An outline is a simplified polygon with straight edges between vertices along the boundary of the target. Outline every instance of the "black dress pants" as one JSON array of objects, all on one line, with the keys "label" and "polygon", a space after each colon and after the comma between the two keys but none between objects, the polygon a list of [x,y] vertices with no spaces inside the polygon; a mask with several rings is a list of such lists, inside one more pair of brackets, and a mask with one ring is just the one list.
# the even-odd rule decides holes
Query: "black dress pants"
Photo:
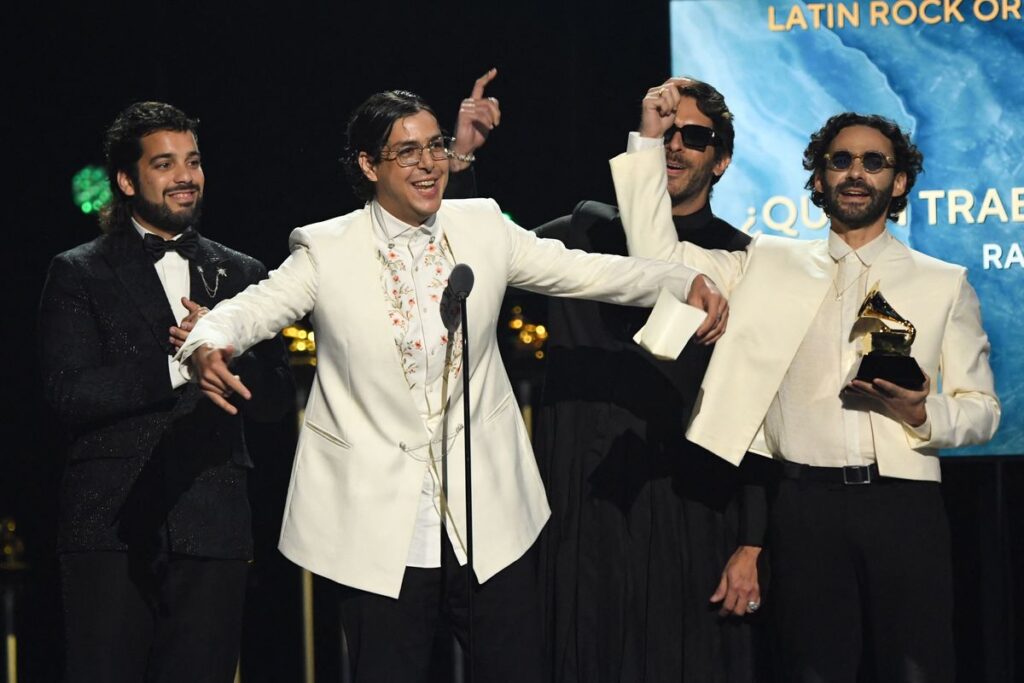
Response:
[{"label": "black dress pants", "polygon": [[165,577],[154,590],[144,587],[125,552],[84,552],[63,554],[60,558],[67,653],[65,683],[231,683],[238,659],[248,563],[244,560],[226,560],[173,556],[168,560]]},{"label": "black dress pants", "polygon": [[938,483],[884,478],[868,485],[848,485],[783,479],[772,513],[769,544],[772,564],[772,606],[780,663],[780,680],[790,683],[834,683],[876,681],[888,683],[953,681],[955,673],[952,627],[952,589],[949,529]]},{"label": "black dress pants", "polygon": [[[349,649],[353,678],[356,683],[415,683],[428,681],[432,650],[438,629],[447,626],[466,649],[468,631],[467,568],[459,565],[449,542],[444,539],[442,569],[406,568],[399,597],[395,599],[344,586],[337,586],[342,622]],[[535,545],[521,558],[481,585],[474,582],[474,683],[495,682],[543,682],[541,620],[537,579],[537,553]]]}]

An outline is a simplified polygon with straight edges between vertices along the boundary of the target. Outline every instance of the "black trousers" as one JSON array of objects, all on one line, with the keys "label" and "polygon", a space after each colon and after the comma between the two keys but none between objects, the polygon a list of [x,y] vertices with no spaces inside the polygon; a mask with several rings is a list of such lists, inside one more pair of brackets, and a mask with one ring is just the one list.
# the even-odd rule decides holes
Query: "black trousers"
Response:
[{"label": "black trousers", "polygon": [[63,554],[60,558],[67,653],[65,683],[164,683],[179,682],[228,683],[233,680],[238,659],[248,563],[243,560],[222,560],[173,556],[168,560],[165,578],[153,589],[143,584],[125,552],[85,552]]},{"label": "black trousers", "polygon": [[953,681],[955,672],[952,626],[952,578],[948,523],[938,483],[888,479],[865,485],[845,485],[783,479],[773,510],[770,537],[773,591],[771,600],[780,657],[780,681],[809,683]]},{"label": "black trousers", "polygon": [[[430,569],[406,567],[399,598],[395,599],[343,586],[337,586],[342,622],[348,644],[354,682],[359,683],[381,682],[414,683],[428,681],[433,644],[439,628],[449,628],[466,649],[468,632],[467,567],[460,567],[447,538],[443,542],[442,568]],[[495,682],[522,683],[545,680],[542,671],[542,628],[537,577],[537,553],[535,545],[521,558],[481,585],[474,582],[474,683]]]}]

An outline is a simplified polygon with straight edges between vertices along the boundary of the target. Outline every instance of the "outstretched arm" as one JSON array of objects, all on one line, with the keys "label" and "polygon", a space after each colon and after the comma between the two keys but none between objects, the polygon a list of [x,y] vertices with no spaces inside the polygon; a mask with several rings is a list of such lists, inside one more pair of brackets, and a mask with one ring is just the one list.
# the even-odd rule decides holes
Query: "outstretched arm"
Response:
[{"label": "outstretched arm", "polygon": [[220,407],[233,414],[237,411],[224,399],[234,392],[248,399],[252,396],[250,390],[228,366],[236,353],[247,349],[259,342],[273,337],[285,326],[303,317],[315,305],[318,283],[318,268],[307,233],[301,228],[292,233],[292,253],[285,262],[266,279],[231,298],[221,302],[209,313],[197,321],[178,353],[178,359],[191,362],[193,372],[203,391]]},{"label": "outstretched arm", "polygon": [[679,298],[709,313],[696,332],[697,339],[705,343],[712,343],[724,333],[727,320],[728,305],[724,297],[712,281],[696,271],[678,264],[567,249],[559,240],[541,238],[504,218],[510,263],[510,284],[531,291],[556,296],[590,299],[611,303],[653,307],[662,286]]},{"label": "outstretched arm", "polygon": [[[260,342],[228,364],[237,378],[249,389],[254,399],[245,404],[245,417],[259,421],[269,422],[279,419],[294,406],[294,380],[288,364],[287,354],[282,339],[279,334],[274,338]],[[208,309],[182,296],[182,303],[188,312],[187,316],[170,330],[170,341],[178,350],[182,347],[199,319],[209,313]],[[266,279],[266,271],[261,265],[255,281]]]}]

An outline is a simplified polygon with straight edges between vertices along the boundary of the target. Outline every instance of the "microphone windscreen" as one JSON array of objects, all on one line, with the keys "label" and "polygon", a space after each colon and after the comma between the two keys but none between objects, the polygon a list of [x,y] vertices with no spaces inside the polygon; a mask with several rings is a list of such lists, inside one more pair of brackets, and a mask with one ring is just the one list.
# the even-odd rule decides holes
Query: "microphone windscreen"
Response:
[{"label": "microphone windscreen", "polygon": [[467,298],[474,285],[474,274],[471,268],[463,262],[454,266],[450,274],[448,286],[458,298]]}]

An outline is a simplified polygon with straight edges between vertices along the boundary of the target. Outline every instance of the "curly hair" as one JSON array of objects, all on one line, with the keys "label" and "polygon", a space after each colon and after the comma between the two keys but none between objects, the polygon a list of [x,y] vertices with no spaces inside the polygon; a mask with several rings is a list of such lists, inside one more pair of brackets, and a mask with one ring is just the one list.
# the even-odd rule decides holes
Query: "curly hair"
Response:
[{"label": "curly hair", "polygon": [[379,163],[381,152],[389,137],[394,123],[398,120],[425,111],[436,117],[434,110],[419,96],[411,92],[402,90],[389,90],[372,95],[354,110],[348,122],[346,132],[347,143],[342,159],[343,166],[353,192],[361,201],[368,202],[374,197],[375,184],[366,177],[359,164],[359,153],[366,153],[373,163]]},{"label": "curly hair", "polygon": [[117,181],[117,173],[124,172],[136,186],[139,181],[138,162],[142,155],[142,138],[157,131],[191,132],[198,144],[198,119],[190,118],[178,108],[162,102],[149,101],[134,103],[118,114],[106,132],[103,145],[112,201],[100,211],[100,226],[103,232],[110,233],[125,229],[130,223],[132,198],[122,192]]},{"label": "curly hair", "polygon": [[804,187],[811,191],[811,200],[817,207],[823,207],[825,200],[824,193],[815,190],[815,179],[825,168],[824,156],[832,142],[842,129],[854,126],[866,126],[878,130],[892,142],[895,160],[894,173],[904,173],[906,177],[906,188],[902,195],[891,199],[887,214],[888,220],[895,221],[907,205],[911,190],[915,183],[917,175],[923,171],[923,155],[893,120],[877,115],[867,115],[851,112],[846,112],[830,117],[822,128],[813,134],[803,156],[803,167],[812,173]]}]

